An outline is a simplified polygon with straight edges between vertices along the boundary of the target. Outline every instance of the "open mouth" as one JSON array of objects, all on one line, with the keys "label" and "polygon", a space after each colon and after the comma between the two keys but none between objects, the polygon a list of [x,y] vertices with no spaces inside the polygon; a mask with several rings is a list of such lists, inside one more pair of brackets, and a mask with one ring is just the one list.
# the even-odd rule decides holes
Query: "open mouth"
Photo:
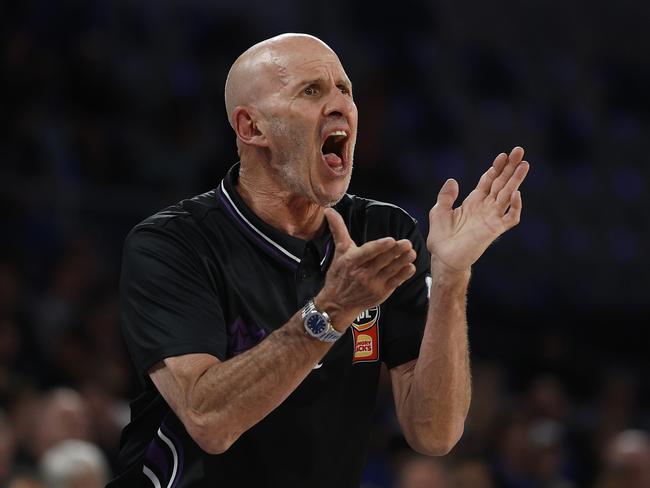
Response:
[{"label": "open mouth", "polygon": [[342,130],[337,130],[328,135],[323,144],[321,150],[324,159],[330,168],[341,171],[344,166],[345,156],[345,146],[348,136],[346,132]]}]

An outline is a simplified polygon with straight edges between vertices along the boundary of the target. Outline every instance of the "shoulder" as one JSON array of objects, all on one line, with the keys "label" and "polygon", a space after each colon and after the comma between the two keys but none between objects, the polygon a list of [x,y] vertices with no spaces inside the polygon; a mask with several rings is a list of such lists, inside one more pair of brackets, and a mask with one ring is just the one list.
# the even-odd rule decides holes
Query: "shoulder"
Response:
[{"label": "shoulder", "polygon": [[337,206],[338,209],[339,205],[344,209],[348,209],[351,215],[358,216],[363,216],[367,219],[372,220],[388,221],[394,225],[412,227],[418,223],[406,210],[394,204],[386,202],[365,198],[347,193],[342,200]]},{"label": "shoulder", "polygon": [[417,222],[406,210],[394,204],[386,202],[365,198],[351,194],[346,194],[339,204],[350,209],[354,213],[362,213],[373,218],[389,218],[408,222],[415,225]]},{"label": "shoulder", "polygon": [[213,217],[218,218],[220,204],[215,191],[213,190],[188,199],[183,200],[160,211],[148,217],[133,227],[125,239],[125,250],[151,246],[162,246],[173,243],[176,248],[188,247],[193,248],[199,247],[204,239],[205,226],[214,226]]}]

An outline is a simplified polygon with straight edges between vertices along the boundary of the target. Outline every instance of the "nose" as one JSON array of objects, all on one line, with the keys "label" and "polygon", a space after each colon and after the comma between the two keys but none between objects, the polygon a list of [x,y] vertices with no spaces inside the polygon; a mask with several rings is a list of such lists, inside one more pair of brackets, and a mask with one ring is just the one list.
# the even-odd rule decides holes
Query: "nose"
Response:
[{"label": "nose", "polygon": [[334,87],[324,107],[324,115],[330,117],[344,117],[349,120],[349,119],[356,111],[356,106],[351,96],[347,94],[342,93],[338,87]]}]

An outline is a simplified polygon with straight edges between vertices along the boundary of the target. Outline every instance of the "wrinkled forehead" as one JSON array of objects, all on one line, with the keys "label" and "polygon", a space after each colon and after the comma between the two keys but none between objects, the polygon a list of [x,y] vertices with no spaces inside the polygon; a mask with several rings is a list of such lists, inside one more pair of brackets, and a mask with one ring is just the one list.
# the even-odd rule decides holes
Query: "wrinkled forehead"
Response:
[{"label": "wrinkled forehead", "polygon": [[348,77],[338,57],[335,53],[325,46],[311,44],[313,45],[301,46],[291,50],[280,50],[276,52],[275,65],[277,69],[276,73],[279,81],[285,85],[295,83],[299,83],[304,79],[327,79],[332,77],[339,81],[345,81],[349,83]]}]

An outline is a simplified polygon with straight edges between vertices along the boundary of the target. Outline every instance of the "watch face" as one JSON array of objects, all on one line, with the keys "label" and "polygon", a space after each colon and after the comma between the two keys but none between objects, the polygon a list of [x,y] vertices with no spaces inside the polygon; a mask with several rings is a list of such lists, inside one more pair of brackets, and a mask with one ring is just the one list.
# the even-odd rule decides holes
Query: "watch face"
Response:
[{"label": "watch face", "polygon": [[320,314],[316,313],[309,316],[306,321],[306,324],[309,329],[314,335],[318,335],[325,331],[327,327],[326,320]]}]

